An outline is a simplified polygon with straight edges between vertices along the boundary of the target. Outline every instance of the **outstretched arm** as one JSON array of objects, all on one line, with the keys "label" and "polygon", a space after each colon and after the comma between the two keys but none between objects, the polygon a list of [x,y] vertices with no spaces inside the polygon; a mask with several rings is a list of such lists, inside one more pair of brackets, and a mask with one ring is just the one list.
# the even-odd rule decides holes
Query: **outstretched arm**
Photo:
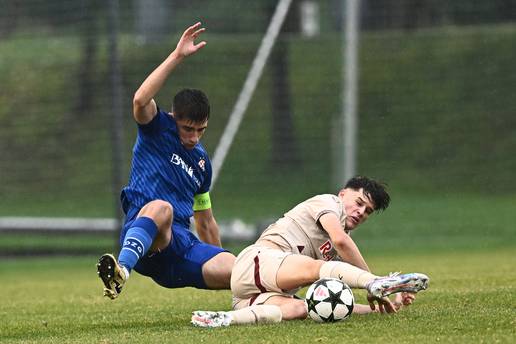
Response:
[{"label": "outstretched arm", "polygon": [[195,44],[195,39],[206,29],[201,27],[201,23],[198,22],[185,30],[178,43],[174,51],[148,76],[136,92],[133,99],[133,115],[137,123],[141,124],[145,124],[150,122],[156,114],[157,108],[154,98],[157,93],[161,88],[169,75],[182,61],[186,57],[195,53],[206,45],[205,41]]},{"label": "outstretched arm", "polygon": [[355,304],[353,309],[353,313],[357,314],[382,313],[394,313],[398,312],[402,308],[410,306],[414,301],[416,296],[414,293],[404,292],[396,293],[390,302],[387,302],[387,298],[384,298],[384,300],[372,300],[378,302],[378,305],[372,303],[368,305],[360,304]]},{"label": "outstretched arm", "polygon": [[326,213],[320,217],[319,221],[324,229],[328,233],[336,251],[343,260],[362,269],[370,272],[369,268],[358,248],[350,236],[343,231],[342,226],[336,214],[332,213]]}]

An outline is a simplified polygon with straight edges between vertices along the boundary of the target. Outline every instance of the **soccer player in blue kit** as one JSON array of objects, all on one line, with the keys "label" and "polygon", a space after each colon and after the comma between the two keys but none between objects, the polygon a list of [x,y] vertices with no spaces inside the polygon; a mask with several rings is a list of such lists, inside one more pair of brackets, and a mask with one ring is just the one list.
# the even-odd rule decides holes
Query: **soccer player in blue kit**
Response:
[{"label": "soccer player in blue kit", "polygon": [[[160,285],[167,288],[194,287],[204,289],[229,289],[231,272],[235,259],[234,255],[221,248],[218,226],[212,212],[209,194],[212,172],[209,157],[199,141],[207,127],[210,109],[208,99],[201,90],[185,89],[175,95],[171,114],[161,110],[153,99],[173,70],[187,57],[194,54],[207,44],[203,41],[198,43],[194,42],[205,29],[198,23],[185,30],[173,52],[148,76],[133,97],[133,115],[138,127],[137,137],[134,149],[129,183],[123,190],[121,196],[122,205],[126,218],[120,237],[121,249],[117,260],[112,254],[104,254],[97,263],[98,274],[104,285],[104,295],[114,300],[119,295],[132,270],[151,278]],[[200,241],[189,229],[192,214]]]}]

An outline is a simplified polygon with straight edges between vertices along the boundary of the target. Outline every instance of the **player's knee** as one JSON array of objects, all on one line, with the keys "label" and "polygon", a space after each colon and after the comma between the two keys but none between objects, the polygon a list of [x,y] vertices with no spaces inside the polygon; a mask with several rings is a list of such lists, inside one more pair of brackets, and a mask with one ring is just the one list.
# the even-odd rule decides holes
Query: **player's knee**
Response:
[{"label": "player's knee", "polygon": [[203,275],[206,285],[211,289],[229,289],[230,287],[231,274],[232,270],[235,260],[235,256],[228,252],[221,252],[203,265],[202,270]]},{"label": "player's knee", "polygon": [[324,263],[324,261],[313,259],[315,260],[312,260],[303,267],[304,277],[304,281],[309,283],[313,282],[318,279],[319,279],[319,272],[321,267]]},{"label": "player's knee", "polygon": [[146,216],[152,218],[159,228],[169,228],[172,222],[173,214],[173,209],[172,205],[168,202],[163,200],[154,200],[145,205],[140,212],[140,216]]},{"label": "player's knee", "polygon": [[221,272],[220,272],[222,276],[223,276],[224,280],[229,282],[231,278],[232,271],[236,258],[234,255],[228,252],[223,252],[220,254],[221,262],[220,266]]},{"label": "player's knee", "polygon": [[224,281],[230,281],[232,269],[235,261],[235,256],[228,252],[222,252],[207,262],[203,268],[212,275],[215,275]]},{"label": "player's knee", "polygon": [[173,213],[173,208],[171,204],[169,202],[161,200],[157,200],[157,208],[158,216],[162,218],[163,221],[172,221]]},{"label": "player's knee", "polygon": [[224,281],[227,281],[227,285],[229,288],[232,273],[232,269],[234,265],[235,260],[235,256],[232,256],[234,255],[228,253],[228,256],[224,258],[224,261],[223,265],[221,269],[221,274],[222,276]]}]

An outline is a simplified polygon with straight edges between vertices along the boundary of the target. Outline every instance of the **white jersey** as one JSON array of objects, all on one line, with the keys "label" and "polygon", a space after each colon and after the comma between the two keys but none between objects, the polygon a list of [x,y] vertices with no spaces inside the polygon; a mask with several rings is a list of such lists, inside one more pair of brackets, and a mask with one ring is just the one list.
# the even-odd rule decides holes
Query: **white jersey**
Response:
[{"label": "white jersey", "polygon": [[308,256],[315,259],[329,260],[340,259],[332,243],[328,234],[322,227],[319,222],[321,216],[328,213],[334,213],[340,221],[344,232],[346,216],[342,202],[338,196],[329,194],[324,194],[315,196],[297,205],[276,222],[270,225],[262,234],[255,244],[259,245],[261,240],[266,240],[274,243],[284,251]]}]

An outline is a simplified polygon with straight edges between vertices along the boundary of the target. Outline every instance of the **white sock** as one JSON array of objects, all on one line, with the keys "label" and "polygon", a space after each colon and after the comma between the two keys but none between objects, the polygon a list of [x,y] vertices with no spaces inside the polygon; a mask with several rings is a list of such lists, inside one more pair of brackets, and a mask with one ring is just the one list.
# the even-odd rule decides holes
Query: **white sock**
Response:
[{"label": "white sock", "polygon": [[326,262],[321,266],[319,274],[321,278],[335,278],[339,279],[348,285],[352,288],[357,288],[366,289],[367,284],[378,278],[378,276],[374,275],[367,271],[361,269],[355,266],[348,263],[335,261],[329,261],[331,262]]},{"label": "white sock", "polygon": [[232,319],[231,324],[246,324],[269,323],[276,323],[281,322],[282,318],[281,310],[278,306],[274,305],[257,305],[253,306],[247,307],[238,310],[227,312],[231,315]]},{"label": "white sock", "polygon": [[121,266],[121,269],[125,276],[125,280],[127,280],[129,278],[130,274],[129,272],[125,266]]}]

